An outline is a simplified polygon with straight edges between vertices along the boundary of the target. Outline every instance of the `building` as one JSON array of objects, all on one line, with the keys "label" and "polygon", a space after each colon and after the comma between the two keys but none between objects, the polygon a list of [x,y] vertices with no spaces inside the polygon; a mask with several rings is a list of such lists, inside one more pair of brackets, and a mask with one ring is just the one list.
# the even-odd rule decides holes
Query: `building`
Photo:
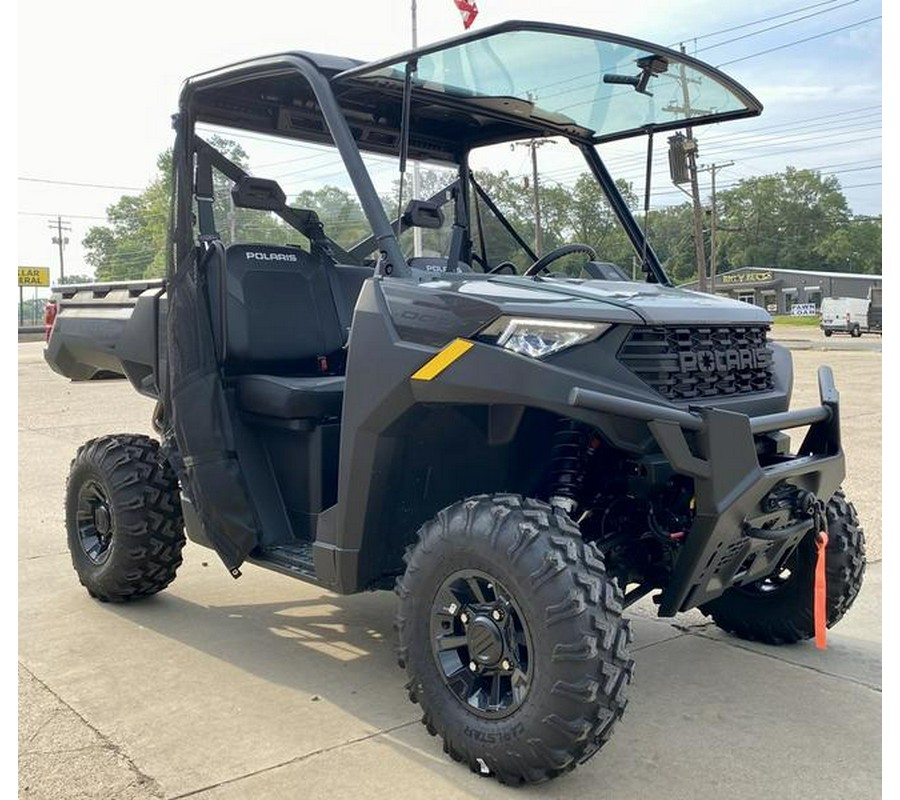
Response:
[{"label": "building", "polygon": [[[852,297],[867,298],[872,287],[881,288],[883,276],[865,274],[755,267],[743,267],[716,275],[716,294],[760,306],[774,314],[789,314],[801,311],[816,313],[823,297]],[[683,288],[697,290],[698,281],[683,284]]]}]

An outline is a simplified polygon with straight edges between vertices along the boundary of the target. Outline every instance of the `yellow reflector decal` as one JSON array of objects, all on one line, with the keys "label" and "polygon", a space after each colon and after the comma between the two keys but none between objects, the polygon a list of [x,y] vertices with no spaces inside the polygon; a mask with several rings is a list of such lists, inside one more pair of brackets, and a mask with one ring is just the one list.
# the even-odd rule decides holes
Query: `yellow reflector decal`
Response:
[{"label": "yellow reflector decal", "polygon": [[449,366],[473,347],[473,343],[462,339],[456,339],[445,347],[411,376],[412,380],[432,380]]}]

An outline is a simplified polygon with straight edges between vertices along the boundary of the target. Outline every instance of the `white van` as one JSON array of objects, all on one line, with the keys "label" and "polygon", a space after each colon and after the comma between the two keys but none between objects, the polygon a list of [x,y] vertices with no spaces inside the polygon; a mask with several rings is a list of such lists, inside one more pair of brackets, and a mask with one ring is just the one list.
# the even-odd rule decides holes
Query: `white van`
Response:
[{"label": "white van", "polygon": [[869,332],[869,323],[868,314],[870,302],[867,298],[826,297],[822,300],[820,326],[827,338],[836,332],[847,333],[858,338],[863,332]]}]

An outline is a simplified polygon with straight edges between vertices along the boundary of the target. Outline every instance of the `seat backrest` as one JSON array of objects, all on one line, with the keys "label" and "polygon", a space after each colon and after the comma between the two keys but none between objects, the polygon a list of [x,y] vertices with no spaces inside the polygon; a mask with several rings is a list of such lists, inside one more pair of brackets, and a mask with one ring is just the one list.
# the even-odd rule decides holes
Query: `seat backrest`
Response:
[{"label": "seat backrest", "polygon": [[335,268],[342,297],[337,299],[344,302],[346,309],[345,317],[348,321],[352,320],[353,313],[363,284],[374,275],[374,267],[337,264]]},{"label": "seat backrest", "polygon": [[332,355],[342,348],[346,340],[337,312],[331,283],[326,269],[334,268],[299,247],[243,244],[234,244],[225,249],[224,264],[212,262],[207,273],[218,358],[229,374],[265,373],[298,375],[316,372],[316,357]]}]

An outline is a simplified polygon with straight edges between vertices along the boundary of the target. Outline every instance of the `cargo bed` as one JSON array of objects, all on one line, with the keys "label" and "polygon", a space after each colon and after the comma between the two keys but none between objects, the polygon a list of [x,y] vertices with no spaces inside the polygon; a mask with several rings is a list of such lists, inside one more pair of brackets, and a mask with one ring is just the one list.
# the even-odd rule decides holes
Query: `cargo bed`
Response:
[{"label": "cargo bed", "polygon": [[66,285],[54,287],[53,291],[59,302],[59,310],[45,353],[45,359],[53,370],[67,378],[81,381],[114,376],[126,377],[140,393],[154,398],[159,396],[160,352],[165,353],[165,281],[161,279],[133,281]]}]

